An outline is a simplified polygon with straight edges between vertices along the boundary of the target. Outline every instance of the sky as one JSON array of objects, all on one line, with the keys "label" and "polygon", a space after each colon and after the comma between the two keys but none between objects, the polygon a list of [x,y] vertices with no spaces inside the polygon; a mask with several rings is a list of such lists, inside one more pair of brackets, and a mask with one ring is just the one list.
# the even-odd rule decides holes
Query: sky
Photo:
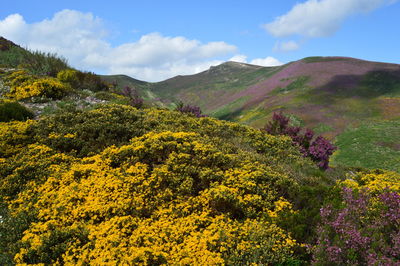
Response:
[{"label": "sky", "polygon": [[70,65],[78,69],[103,74],[125,74],[137,79],[154,82],[180,75],[194,74],[229,60],[266,66],[276,66],[310,56],[348,56],[372,61],[387,62],[400,64],[400,1],[394,0],[221,0],[190,1],[186,0],[133,0],[129,1],[55,0],[12,0],[1,4],[0,13],[0,35],[26,48],[54,53],[67,59]]}]

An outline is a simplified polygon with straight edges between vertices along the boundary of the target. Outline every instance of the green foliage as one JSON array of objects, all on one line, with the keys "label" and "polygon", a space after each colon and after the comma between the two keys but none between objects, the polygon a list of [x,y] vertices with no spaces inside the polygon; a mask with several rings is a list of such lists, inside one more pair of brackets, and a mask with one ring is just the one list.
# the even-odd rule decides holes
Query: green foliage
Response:
[{"label": "green foliage", "polygon": [[65,69],[69,68],[69,67],[65,58],[60,57],[55,54],[36,51],[32,52],[26,51],[24,57],[23,62],[21,63],[23,67],[29,70],[32,74],[39,75],[46,75],[54,77],[58,74],[57,73]]},{"label": "green foliage", "polygon": [[65,69],[69,68],[66,59],[63,58],[51,53],[45,53],[37,51],[30,51],[17,46],[10,47],[10,49],[0,52],[0,62],[3,67],[14,68],[22,67],[28,70],[31,74],[38,75],[48,75],[54,77],[58,74],[57,73]]},{"label": "green foliage", "polygon": [[83,72],[77,71],[77,75],[79,82],[79,89],[85,89],[97,92],[98,91],[108,90],[108,85],[104,82],[103,82],[99,76],[91,72]]},{"label": "green foliage", "polygon": [[34,114],[24,106],[17,102],[13,101],[1,101],[0,99],[0,122],[7,122],[15,120],[22,121],[33,118]]},{"label": "green foliage", "polygon": [[18,47],[10,47],[9,49],[2,51],[0,51],[0,67],[16,68],[20,65],[22,64],[24,57],[25,53],[22,48]]},{"label": "green foliage", "polygon": [[74,87],[78,86],[79,82],[78,71],[76,70],[70,69],[66,69],[57,73],[57,79],[58,79],[62,82],[68,83],[69,84],[73,87]]}]

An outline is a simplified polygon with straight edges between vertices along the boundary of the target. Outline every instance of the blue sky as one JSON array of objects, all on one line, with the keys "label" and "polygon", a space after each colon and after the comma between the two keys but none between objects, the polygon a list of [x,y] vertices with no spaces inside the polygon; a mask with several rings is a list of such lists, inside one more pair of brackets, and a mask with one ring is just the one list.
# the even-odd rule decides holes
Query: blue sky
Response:
[{"label": "blue sky", "polygon": [[92,71],[103,74],[126,74],[136,78],[148,81],[157,81],[182,74],[192,74],[229,60],[269,66],[285,63],[309,56],[347,56],[376,61],[400,63],[400,3],[395,0],[297,0],[274,1],[242,0],[187,1],[182,0],[112,1],[43,1],[16,0],[3,2],[0,12],[0,35],[30,49],[54,52],[67,58],[71,65],[79,69]]}]

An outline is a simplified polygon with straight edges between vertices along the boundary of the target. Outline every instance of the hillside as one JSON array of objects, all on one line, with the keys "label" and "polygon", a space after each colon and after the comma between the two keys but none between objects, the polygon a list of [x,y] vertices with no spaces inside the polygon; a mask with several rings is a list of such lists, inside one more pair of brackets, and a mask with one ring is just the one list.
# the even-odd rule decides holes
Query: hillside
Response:
[{"label": "hillside", "polygon": [[[124,85],[130,85],[142,89],[150,90],[155,98],[167,103],[181,101],[200,106],[205,113],[221,119],[236,121],[258,127],[263,126],[274,111],[283,110],[296,116],[306,124],[321,131],[329,126],[328,135],[334,136],[341,132],[349,125],[357,125],[360,121],[378,119],[387,119],[396,118],[400,111],[400,65],[365,61],[352,58],[338,57],[310,57],[278,67],[264,67],[232,62],[228,62],[194,75],[179,76],[157,83],[145,83],[125,77],[124,82],[120,79],[114,79]],[[113,77],[106,77],[107,81],[113,80]]]},{"label": "hillside", "polygon": [[[194,75],[179,76],[157,83],[139,83],[126,77],[124,84],[138,88],[148,100],[160,103],[164,106],[169,106],[180,101],[200,107],[205,113],[217,118],[242,123],[258,128],[263,128],[274,112],[282,111],[291,117],[294,124],[308,127],[332,140],[338,138],[339,148],[333,159],[343,164],[370,167],[380,167],[380,163],[373,159],[377,156],[383,158],[390,158],[390,169],[399,171],[400,159],[400,150],[397,145],[400,141],[400,130],[397,125],[400,118],[400,65],[366,61],[353,58],[339,57],[309,57],[277,67],[264,67],[232,62],[228,62]],[[375,124],[387,120],[385,130],[391,132],[391,137],[383,145],[378,131],[367,137],[362,137],[362,131],[353,130],[361,126],[375,128]],[[361,139],[365,142],[358,144],[370,147],[370,152],[356,152],[358,160],[349,159],[354,153],[354,145],[349,144],[356,139]],[[352,129],[354,134],[347,134],[347,141],[340,141],[341,134]]]}]

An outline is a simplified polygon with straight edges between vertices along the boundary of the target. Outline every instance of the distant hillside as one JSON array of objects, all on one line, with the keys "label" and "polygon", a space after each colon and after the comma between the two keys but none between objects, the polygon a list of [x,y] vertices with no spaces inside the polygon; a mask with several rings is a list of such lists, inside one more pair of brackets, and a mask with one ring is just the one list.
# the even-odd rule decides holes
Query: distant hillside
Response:
[{"label": "distant hillside", "polygon": [[[400,159],[400,129],[398,125],[400,118],[400,65],[367,61],[344,57],[309,57],[277,67],[264,67],[233,62],[227,62],[195,75],[179,76],[158,83],[146,83],[126,77],[114,81],[137,88],[146,99],[169,107],[180,101],[188,104],[200,106],[203,112],[220,119],[238,122],[260,128],[264,126],[274,112],[282,111],[291,117],[292,124],[308,127],[330,139],[334,139],[340,147],[334,156],[332,162],[346,165],[373,168],[383,167],[381,161],[385,161],[384,168],[399,171]],[[381,132],[390,132],[385,138]],[[368,152],[358,147],[368,147]],[[382,160],[375,160],[378,156]]]},{"label": "distant hillside", "polygon": [[[277,67],[265,67],[233,62],[228,62],[194,75],[178,76],[158,83],[146,83],[126,77],[119,76],[113,80],[124,85],[130,85],[151,93],[152,97],[167,104],[179,101],[200,106],[205,113],[221,119],[235,121],[258,127],[262,127],[274,111],[283,111],[293,115],[298,121],[332,137],[340,133],[349,125],[357,126],[360,122],[378,119],[389,119],[396,118],[400,112],[400,65],[365,61],[353,58],[339,57],[309,57],[301,60]],[[104,77],[108,82],[112,77]]]}]

